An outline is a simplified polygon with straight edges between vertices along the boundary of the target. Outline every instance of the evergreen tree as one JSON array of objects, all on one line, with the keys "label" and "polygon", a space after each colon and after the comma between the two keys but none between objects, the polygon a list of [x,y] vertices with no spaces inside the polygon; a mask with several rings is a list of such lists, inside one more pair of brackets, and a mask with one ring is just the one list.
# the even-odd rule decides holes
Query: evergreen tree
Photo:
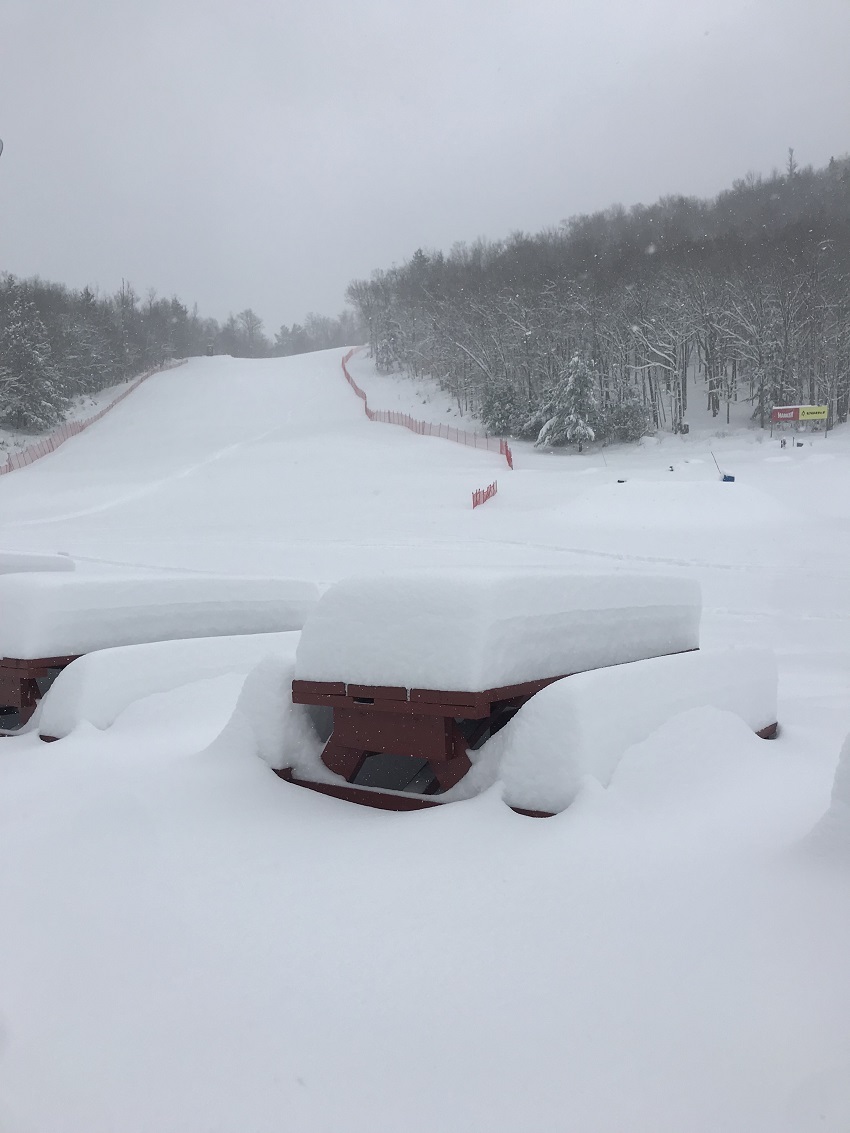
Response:
[{"label": "evergreen tree", "polygon": [[597,416],[596,379],[594,367],[582,355],[575,353],[567,366],[559,374],[552,401],[553,413],[540,430],[536,445],[576,444],[580,453],[584,444],[595,440],[596,434],[593,424]]},{"label": "evergreen tree", "polygon": [[485,388],[482,405],[482,416],[489,434],[497,436],[513,436],[517,430],[517,422],[522,415],[518,403],[518,393],[514,386],[507,382],[493,382]]},{"label": "evergreen tree", "polygon": [[50,427],[60,420],[69,400],[62,389],[62,378],[54,362],[47,331],[35,307],[20,291],[13,298],[0,332],[0,387],[3,393],[3,402],[0,406],[0,421],[8,427],[30,431],[39,431]]}]

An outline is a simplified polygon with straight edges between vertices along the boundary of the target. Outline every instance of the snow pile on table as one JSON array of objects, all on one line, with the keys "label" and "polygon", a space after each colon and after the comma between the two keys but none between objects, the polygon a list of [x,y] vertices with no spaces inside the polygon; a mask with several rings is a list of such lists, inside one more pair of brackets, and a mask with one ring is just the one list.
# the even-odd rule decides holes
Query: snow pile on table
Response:
[{"label": "snow pile on table", "polygon": [[268,655],[286,658],[292,666],[299,633],[289,632],[174,640],[98,650],[80,657],[59,673],[40,705],[28,731],[36,729],[42,735],[58,738],[67,737],[83,720],[100,729],[107,729],[129,705],[142,699],[192,683],[233,673],[246,674]]},{"label": "snow pile on table", "polygon": [[836,769],[829,808],[812,833],[810,842],[818,848],[828,850],[837,850],[843,855],[850,857],[850,733],[843,744]]},{"label": "snow pile on table", "polygon": [[0,575],[13,573],[30,572],[70,572],[75,570],[75,562],[69,555],[25,552],[10,552],[0,551]]},{"label": "snow pile on table", "polygon": [[491,570],[415,571],[346,579],[328,589],[305,624],[297,654],[297,679],[449,690],[477,691],[692,649],[699,645],[700,591],[697,583],[688,579],[642,575],[586,575],[533,569],[520,571]]},{"label": "snow pile on table", "polygon": [[558,681],[539,692],[479,751],[478,761],[503,783],[505,801],[512,807],[556,813],[570,806],[588,775],[606,786],[626,749],[642,741],[671,718],[690,709],[710,707],[738,715],[755,733],[777,722],[777,675],[773,655],[766,651],[735,649],[697,652],[636,662],[604,670],[583,673]]},{"label": "snow pile on table", "polygon": [[318,586],[302,580],[209,576],[93,575],[37,573],[0,576],[0,656],[28,659],[78,654],[111,647],[175,639],[299,630],[318,599]]}]

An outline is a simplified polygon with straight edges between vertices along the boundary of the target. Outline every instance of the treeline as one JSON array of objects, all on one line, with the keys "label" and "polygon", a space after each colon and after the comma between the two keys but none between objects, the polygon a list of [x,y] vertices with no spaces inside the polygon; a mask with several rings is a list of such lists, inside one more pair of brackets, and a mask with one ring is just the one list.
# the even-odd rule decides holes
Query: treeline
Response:
[{"label": "treeline", "polygon": [[766,178],[750,175],[711,201],[669,196],[651,206],[615,207],[534,235],[518,233],[505,240],[456,246],[448,255],[417,250],[408,262],[351,284],[347,296],[367,328],[372,352],[381,370],[434,375],[462,407],[482,417],[490,431],[553,443],[635,438],[656,428],[681,429],[687,418],[690,375],[714,417],[728,417],[732,402],[747,401],[755,421],[764,426],[773,405],[806,403],[829,404],[831,422],[847,420],[850,403],[850,157],[831,161],[826,169],[799,168],[790,150],[787,168]]},{"label": "treeline", "polygon": [[335,318],[312,313],[307,315],[303,324],[282,325],[270,340],[264,332],[262,320],[250,308],[235,316],[231,315],[209,340],[214,353],[225,353],[233,356],[258,358],[295,355],[320,350],[361,344],[364,332],[356,313],[347,309]]},{"label": "treeline", "polygon": [[248,357],[285,355],[362,341],[355,314],[349,311],[335,319],[309,315],[302,326],[285,327],[270,341],[263,332],[262,320],[249,308],[221,323],[190,310],[178,298],[158,298],[153,290],[143,299],[126,283],[113,295],[100,296],[87,287],[79,291],[38,279],[20,280],[8,274],[0,278],[0,427],[37,433],[61,421],[74,398],[102,390],[173,359],[209,353]]}]

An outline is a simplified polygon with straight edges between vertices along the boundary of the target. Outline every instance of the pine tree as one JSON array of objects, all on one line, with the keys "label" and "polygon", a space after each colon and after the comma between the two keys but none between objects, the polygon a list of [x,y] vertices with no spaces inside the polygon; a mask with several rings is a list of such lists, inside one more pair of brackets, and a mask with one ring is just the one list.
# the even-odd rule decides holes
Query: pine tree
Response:
[{"label": "pine tree", "polygon": [[69,400],[63,393],[61,376],[55,365],[46,329],[33,304],[18,291],[13,297],[0,332],[0,388],[4,396],[0,410],[0,421],[9,427],[31,431],[46,430],[60,420]]},{"label": "pine tree", "polygon": [[559,372],[552,398],[552,414],[540,430],[536,445],[576,444],[580,453],[585,443],[593,441],[596,435],[593,423],[597,416],[596,377],[594,366],[578,353],[572,356],[568,365]]},{"label": "pine tree", "polygon": [[482,416],[488,432],[496,436],[509,436],[515,434],[517,418],[521,417],[518,393],[515,387],[506,381],[501,382],[495,381],[485,387],[482,405]]}]

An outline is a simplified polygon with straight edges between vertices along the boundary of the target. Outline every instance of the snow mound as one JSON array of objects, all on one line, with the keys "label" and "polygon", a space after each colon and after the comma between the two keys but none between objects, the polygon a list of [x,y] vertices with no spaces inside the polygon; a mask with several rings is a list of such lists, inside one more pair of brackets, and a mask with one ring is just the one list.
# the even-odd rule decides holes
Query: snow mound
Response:
[{"label": "snow mound", "polygon": [[692,649],[699,645],[700,592],[698,583],[687,579],[641,575],[582,575],[551,571],[435,570],[349,578],[328,589],[305,624],[295,661],[297,679],[451,690],[477,691]]},{"label": "snow mound", "polygon": [[69,555],[40,553],[18,552],[0,552],[0,575],[25,572],[70,572],[75,570],[75,562]]},{"label": "snow mound", "polygon": [[0,656],[25,659],[87,653],[99,649],[173,639],[278,632],[300,629],[318,599],[317,585],[301,580],[203,576],[93,575],[35,573],[0,576]]},{"label": "snow mound", "polygon": [[553,812],[564,810],[574,799],[588,775],[606,786],[626,750],[642,741],[671,718],[690,709],[710,707],[738,715],[754,733],[777,721],[776,668],[772,654],[756,650],[717,650],[657,658],[579,674],[551,684],[533,697],[507,726],[483,746],[482,755],[487,762],[498,764],[506,802],[513,807]]},{"label": "snow mound", "polygon": [[631,747],[624,753],[611,778],[608,795],[644,812],[680,810],[690,802],[698,803],[703,811],[710,795],[739,782],[742,772],[770,758],[769,745],[765,745],[739,715],[713,707],[699,707],[677,714],[653,731],[647,739]]},{"label": "snow mound", "polygon": [[631,529],[650,528],[681,529],[736,528],[775,523],[789,518],[789,511],[770,495],[741,483],[725,483],[719,480],[675,482],[630,480],[626,483],[601,485],[590,490],[568,508],[569,521],[586,526],[599,526]]},{"label": "snow mound", "polygon": [[831,797],[830,806],[810,836],[810,841],[816,848],[831,851],[837,851],[850,861],[850,734],[848,734],[842,746],[835,774]]},{"label": "snow mound", "polygon": [[220,738],[222,745],[229,750],[247,748],[274,769],[292,767],[298,775],[311,779],[331,777],[338,781],[323,765],[320,758],[323,742],[315,728],[310,709],[292,702],[291,689],[294,671],[294,657],[281,654],[269,656],[252,669],[245,681],[233,715]]},{"label": "snow mound", "polygon": [[299,635],[296,631],[264,634],[190,639],[150,643],[99,650],[80,657],[59,673],[40,705],[33,725],[42,735],[60,738],[67,736],[84,721],[100,729],[109,728],[130,705],[149,697],[192,683],[235,673],[246,674],[269,654],[286,657],[292,665]]}]

